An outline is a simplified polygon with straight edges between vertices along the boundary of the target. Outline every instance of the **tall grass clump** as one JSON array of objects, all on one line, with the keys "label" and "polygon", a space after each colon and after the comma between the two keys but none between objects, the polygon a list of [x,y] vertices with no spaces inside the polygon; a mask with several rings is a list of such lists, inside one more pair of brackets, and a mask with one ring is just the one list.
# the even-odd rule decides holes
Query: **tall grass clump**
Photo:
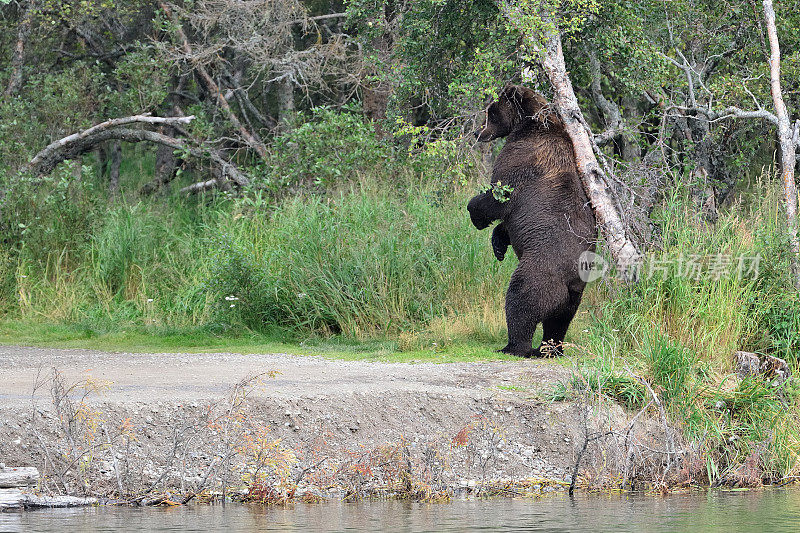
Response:
[{"label": "tall grass clump", "polygon": [[621,349],[639,349],[643,336],[639,334],[642,325],[653,325],[659,332],[687,347],[701,360],[723,370],[730,369],[731,355],[736,349],[770,353],[795,363],[800,342],[799,323],[790,319],[800,311],[800,305],[790,277],[789,250],[776,211],[779,205],[775,186],[771,188],[759,204],[748,206],[734,205],[712,225],[695,213],[689,200],[678,195],[666,199],[658,218],[662,231],[662,240],[649,255],[641,268],[639,283],[610,287],[599,310],[603,323],[620,331]]},{"label": "tall grass clump", "polygon": [[215,320],[257,329],[271,325],[323,333],[342,333],[348,336],[361,337],[420,330],[439,317],[460,315],[501,297],[510,268],[493,260],[487,245],[487,235],[473,231],[459,198],[440,203],[423,192],[400,194],[355,190],[324,198],[295,198],[282,203],[267,217],[258,212],[239,217],[220,240],[210,284],[219,301]]},{"label": "tall grass clump", "polygon": [[581,362],[581,372],[598,391],[604,383],[624,383],[627,387],[607,388],[603,391],[631,405],[630,397],[638,408],[648,395],[641,384],[640,394],[629,391],[642,379],[647,381],[664,402],[673,420],[684,428],[686,435],[701,442],[709,462],[708,474],[711,482],[736,475],[743,463],[756,461],[765,477],[785,475],[798,465],[792,460],[800,449],[797,429],[782,422],[788,410],[796,410],[792,381],[776,389],[768,379],[737,379],[732,356],[737,349],[782,357],[795,369],[800,345],[800,302],[790,276],[789,251],[779,212],[779,184],[761,184],[766,194],[753,205],[733,204],[712,224],[697,214],[689,196],[679,192],[665,199],[655,217],[661,229],[661,239],[649,253],[641,269],[639,283],[629,284],[608,283],[594,288],[593,320],[581,341],[589,356]]}]

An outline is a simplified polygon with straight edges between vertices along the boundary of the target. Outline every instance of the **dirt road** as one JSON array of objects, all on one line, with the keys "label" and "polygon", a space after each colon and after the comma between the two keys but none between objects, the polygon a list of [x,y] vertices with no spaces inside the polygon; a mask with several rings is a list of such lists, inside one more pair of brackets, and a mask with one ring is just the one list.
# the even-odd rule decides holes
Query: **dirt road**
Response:
[{"label": "dirt road", "polygon": [[[358,394],[391,396],[406,393],[420,393],[485,398],[501,392],[503,386],[519,386],[522,380],[535,388],[547,387],[570,373],[565,367],[543,361],[452,363],[394,363],[332,360],[319,357],[278,354],[237,354],[225,353],[191,354],[171,353],[149,354],[0,346],[0,405],[12,407],[29,404],[37,376],[47,377],[54,367],[65,375],[67,382],[89,379],[105,383],[105,391],[97,400],[112,402],[146,402],[214,400],[225,396],[233,386],[244,378],[267,372],[278,372],[264,386],[253,391],[253,398],[314,398]],[[47,390],[38,390],[38,395],[46,394]]]}]

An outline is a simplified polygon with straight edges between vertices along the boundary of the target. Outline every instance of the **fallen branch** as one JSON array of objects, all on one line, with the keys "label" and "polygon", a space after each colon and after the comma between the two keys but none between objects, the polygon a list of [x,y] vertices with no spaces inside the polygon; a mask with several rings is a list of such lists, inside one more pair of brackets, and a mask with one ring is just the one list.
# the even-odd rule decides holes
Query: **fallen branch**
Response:
[{"label": "fallen branch", "polygon": [[142,129],[123,128],[118,126],[140,122],[158,124],[168,124],[176,126],[190,122],[194,117],[175,117],[165,118],[142,115],[110,120],[79,133],[74,134],[54,142],[36,155],[20,172],[41,176],[48,174],[62,161],[72,159],[92,149],[99,144],[111,140],[119,140],[127,142],[150,142],[166,146],[199,159],[208,159],[219,168],[219,177],[214,180],[218,185],[231,181],[242,188],[250,184],[249,178],[216,150],[209,147],[198,148],[183,140],[160,133]]},{"label": "fallen branch", "polygon": [[291,24],[302,23],[308,21],[312,21],[316,22],[319,21],[332,19],[337,18],[347,18],[347,12],[341,12],[339,13],[335,13],[329,14],[310,17],[303,19],[299,19],[291,22]]},{"label": "fallen branch", "polygon": [[215,188],[218,184],[218,179],[212,179],[210,180],[202,181],[194,183],[188,186],[182,188],[178,191],[182,194],[189,194],[202,192],[211,189]]},{"label": "fallen branch", "polygon": [[6,467],[3,464],[0,468],[0,488],[17,488],[35,485],[39,480],[39,472],[37,468],[33,467]]},{"label": "fallen branch", "polygon": [[51,143],[32,158],[30,162],[19,173],[31,173],[35,175],[45,175],[52,171],[56,165],[65,159],[69,159],[87,151],[97,144],[96,138],[108,135],[110,131],[121,126],[137,123],[152,124],[187,124],[193,120],[195,116],[179,117],[154,117],[147,114],[111,119],[91,127],[85,130],[62,138]]}]

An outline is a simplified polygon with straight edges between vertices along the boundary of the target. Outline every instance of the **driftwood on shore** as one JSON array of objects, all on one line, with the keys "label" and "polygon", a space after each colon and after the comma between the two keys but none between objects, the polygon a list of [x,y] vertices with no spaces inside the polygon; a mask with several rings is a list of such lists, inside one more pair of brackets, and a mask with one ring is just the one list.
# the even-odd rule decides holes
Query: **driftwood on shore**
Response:
[{"label": "driftwood on shore", "polygon": [[0,489],[0,511],[19,509],[60,508],[78,507],[85,506],[94,505],[98,503],[98,499],[91,497],[61,496],[43,496],[25,493],[18,489]]},{"label": "driftwood on shore", "polygon": [[0,463],[0,489],[7,488],[16,488],[35,485],[39,479],[39,472],[37,468],[33,467],[6,467]]},{"label": "driftwood on shore", "polygon": [[39,482],[40,475],[38,469],[34,467],[6,467],[0,462],[0,511],[19,509],[52,508],[60,508],[84,506],[98,504],[98,499],[90,497],[62,496],[48,496],[26,493],[22,489],[31,487]]}]

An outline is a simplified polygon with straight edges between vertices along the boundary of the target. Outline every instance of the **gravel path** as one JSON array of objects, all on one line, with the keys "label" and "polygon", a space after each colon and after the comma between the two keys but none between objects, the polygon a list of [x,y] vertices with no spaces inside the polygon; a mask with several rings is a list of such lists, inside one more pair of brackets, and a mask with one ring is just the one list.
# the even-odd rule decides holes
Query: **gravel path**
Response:
[{"label": "gravel path", "polygon": [[241,354],[221,353],[199,354],[166,353],[156,354],[103,352],[90,350],[60,349],[2,346],[0,350],[0,403],[10,407],[29,402],[37,375],[48,376],[54,367],[64,374],[68,383],[86,379],[97,380],[109,384],[102,400],[109,402],[137,402],[209,400],[222,397],[243,378],[270,371],[280,372],[254,393],[254,397],[279,398],[283,397],[306,398],[360,394],[424,393],[476,397],[492,394],[497,386],[523,380],[541,385],[547,385],[565,377],[569,371],[560,365],[544,361],[443,363],[395,363],[335,360],[312,356],[299,356],[283,354]]}]

